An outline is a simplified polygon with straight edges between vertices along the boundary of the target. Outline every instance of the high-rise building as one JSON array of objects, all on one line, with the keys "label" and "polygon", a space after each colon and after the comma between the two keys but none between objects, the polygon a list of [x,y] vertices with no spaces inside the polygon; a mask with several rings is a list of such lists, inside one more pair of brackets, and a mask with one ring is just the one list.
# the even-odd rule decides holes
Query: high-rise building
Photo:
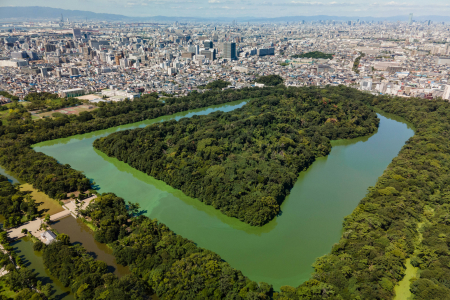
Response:
[{"label": "high-rise building", "polygon": [[48,77],[48,72],[47,68],[41,68],[41,76],[44,77]]},{"label": "high-rise building", "polygon": [[76,28],[73,28],[72,33],[73,31],[73,38],[76,39],[81,39],[81,30]]},{"label": "high-rise building", "polygon": [[106,53],[104,51],[100,51],[99,53],[99,57],[100,61],[105,62],[106,62]]},{"label": "high-rise building", "polygon": [[120,59],[120,66],[123,68],[127,68],[129,65],[128,60],[127,58],[124,58]]},{"label": "high-rise building", "polygon": [[120,54],[116,54],[115,57],[115,61],[116,65],[120,65],[120,60],[122,57],[122,55]]},{"label": "high-rise building", "polygon": [[189,47],[188,45],[188,51],[186,52],[191,53],[195,54],[196,52],[196,47],[194,45],[190,45]]},{"label": "high-rise building", "polygon": [[412,25],[413,21],[413,13],[410,13],[409,18],[409,25]]},{"label": "high-rise building", "polygon": [[209,50],[202,50],[200,51],[200,55],[206,56],[205,57],[205,58],[210,60],[211,61],[215,60],[216,58],[216,56],[215,49],[211,49]]},{"label": "high-rise building", "polygon": [[69,71],[70,76],[75,76],[79,75],[79,70],[75,67],[71,67]]},{"label": "high-rise building", "polygon": [[205,49],[213,48],[213,42],[210,40],[204,40],[203,43]]},{"label": "high-rise building", "polygon": [[89,60],[87,59],[92,59],[93,53],[92,54],[92,50],[88,45],[87,47],[83,47],[83,55],[84,59]]},{"label": "high-rise building", "polygon": [[232,42],[230,43],[224,43],[223,46],[223,58],[225,58],[229,60],[236,60],[237,58],[236,47],[236,43]]},{"label": "high-rise building", "polygon": [[36,52],[31,51],[27,51],[27,54],[30,60],[38,60],[39,58]]},{"label": "high-rise building", "polygon": [[11,58],[14,59],[24,59],[28,58],[27,52],[23,51],[19,51],[17,52],[12,52],[11,54]]},{"label": "high-rise building", "polygon": [[52,52],[56,51],[56,46],[52,44],[47,44],[43,47],[45,48],[45,52]]},{"label": "high-rise building", "polygon": [[275,48],[259,48],[261,49],[257,49],[257,54],[258,56],[275,55]]}]

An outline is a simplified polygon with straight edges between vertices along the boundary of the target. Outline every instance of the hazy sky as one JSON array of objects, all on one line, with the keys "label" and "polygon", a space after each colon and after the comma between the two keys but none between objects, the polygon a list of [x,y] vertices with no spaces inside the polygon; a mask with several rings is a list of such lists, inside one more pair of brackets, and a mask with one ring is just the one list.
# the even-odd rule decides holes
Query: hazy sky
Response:
[{"label": "hazy sky", "polygon": [[[450,0],[411,0],[401,1],[379,0],[335,0],[329,1],[277,0],[273,1],[259,0],[20,0],[20,6],[44,6],[67,9],[80,10],[86,10],[101,13],[111,13],[132,16],[154,16],[158,15],[171,16],[185,16],[208,17],[220,16],[229,17],[249,16],[262,17],[328,15],[339,16],[372,16],[377,17],[405,15],[411,12],[417,15],[448,15],[450,11]],[[0,6],[19,6],[18,0],[0,0]]]}]

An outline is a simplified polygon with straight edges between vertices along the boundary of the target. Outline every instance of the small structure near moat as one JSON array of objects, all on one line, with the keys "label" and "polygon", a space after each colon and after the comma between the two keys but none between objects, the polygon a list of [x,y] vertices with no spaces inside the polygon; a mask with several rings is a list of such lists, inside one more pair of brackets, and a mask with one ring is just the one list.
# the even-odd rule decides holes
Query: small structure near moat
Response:
[{"label": "small structure near moat", "polygon": [[52,231],[48,230],[41,234],[42,239],[44,239],[44,243],[47,245],[48,245],[56,240],[56,236]]}]

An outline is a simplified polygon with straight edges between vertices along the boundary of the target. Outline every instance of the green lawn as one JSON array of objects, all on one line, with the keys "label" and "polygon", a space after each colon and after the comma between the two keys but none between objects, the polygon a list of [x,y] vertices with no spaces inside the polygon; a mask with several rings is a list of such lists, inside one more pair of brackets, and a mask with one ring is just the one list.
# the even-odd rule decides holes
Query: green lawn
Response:
[{"label": "green lawn", "polygon": [[39,208],[39,212],[42,212],[43,215],[49,214],[52,215],[59,212],[63,211],[64,209],[59,203],[57,200],[51,198],[44,193],[37,190],[32,187],[32,185],[27,183],[28,184],[22,184],[20,187],[21,191],[27,191],[31,192],[31,196],[35,199],[36,203],[40,204]]}]

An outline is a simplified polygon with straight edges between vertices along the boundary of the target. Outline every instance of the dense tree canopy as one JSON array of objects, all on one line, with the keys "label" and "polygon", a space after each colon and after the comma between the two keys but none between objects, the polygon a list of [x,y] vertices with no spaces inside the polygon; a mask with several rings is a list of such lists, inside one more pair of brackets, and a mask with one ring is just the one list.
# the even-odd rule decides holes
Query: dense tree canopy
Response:
[{"label": "dense tree canopy", "polygon": [[280,205],[288,194],[301,171],[309,167],[316,157],[327,155],[331,148],[330,139],[344,139],[367,135],[375,131],[379,121],[371,110],[360,102],[342,97],[337,89],[292,88],[280,90],[280,94],[253,100],[240,109],[226,113],[218,112],[208,115],[158,123],[144,128],[118,132],[94,142],[94,147],[158,179],[162,180],[185,193],[219,209],[225,214],[239,219],[252,225],[262,226],[278,214]]},{"label": "dense tree canopy", "polygon": [[449,220],[450,187],[450,103],[440,100],[410,99],[382,96],[366,99],[365,102],[382,110],[402,117],[416,126],[416,135],[409,140],[378,181],[374,187],[370,187],[368,193],[351,215],[345,218],[343,233],[340,241],[333,246],[331,253],[317,259],[314,265],[315,272],[310,280],[296,288],[286,287],[274,299],[322,299],[325,295],[330,299],[392,299],[394,295],[394,287],[404,276],[406,258],[410,257],[412,265],[420,268],[420,272],[410,286],[415,299],[450,299],[450,256],[449,252],[450,238]]},{"label": "dense tree canopy", "polygon": [[86,252],[86,251],[81,245],[71,245],[63,241],[57,241],[43,248],[43,258],[45,266],[50,272],[54,276],[66,287],[70,287],[74,295],[76,300],[106,299],[104,300],[143,300],[148,299],[151,294],[151,289],[141,280],[132,274],[123,276],[120,279],[112,273],[108,273],[106,263],[96,260]]},{"label": "dense tree canopy", "polygon": [[23,99],[30,102],[26,107],[29,111],[38,110],[51,110],[74,106],[83,103],[79,99],[73,98],[59,98],[57,94],[54,94],[46,92],[39,93],[30,93]]},{"label": "dense tree canopy", "polygon": [[263,84],[267,86],[276,86],[282,84],[284,81],[282,77],[278,75],[269,75],[265,76],[261,76],[256,79],[256,82],[259,83]]},{"label": "dense tree canopy", "polygon": [[81,213],[85,216],[91,218],[97,229],[95,237],[98,241],[112,243],[117,262],[123,265],[129,265],[134,275],[143,280],[156,292],[160,299],[256,299],[270,299],[272,287],[265,283],[252,282],[239,271],[234,269],[213,252],[197,247],[193,242],[175,234],[163,224],[136,213],[138,208],[130,204],[126,206],[124,200],[113,194],[103,194],[93,202]]},{"label": "dense tree canopy", "polygon": [[11,227],[15,227],[21,224],[25,221],[31,220],[38,215],[38,205],[32,197],[27,192],[23,192],[16,186],[10,183],[7,177],[0,175],[0,213],[5,219],[3,223],[3,227],[7,228]]},{"label": "dense tree canopy", "polygon": [[328,54],[318,51],[312,51],[314,52],[309,52],[301,54],[292,55],[291,57],[294,58],[306,58],[325,59],[333,59],[333,54]]},{"label": "dense tree canopy", "polygon": [[[380,109],[403,117],[416,126],[416,135],[410,139],[351,215],[345,218],[342,239],[332,247],[331,253],[317,259],[311,279],[296,288],[286,286],[273,295],[273,299],[393,299],[394,287],[404,277],[406,257],[421,271],[411,284],[411,291],[417,299],[450,299],[449,213],[450,123],[450,103],[438,100],[408,99],[369,95],[341,86],[328,89],[312,89],[321,97],[310,97],[317,100],[351,102],[346,106],[338,107],[340,102],[332,102],[340,109],[348,107],[354,109],[360,106],[359,101]],[[195,295],[201,299],[267,299],[270,295],[270,286],[252,282],[226,264],[214,253],[197,247],[194,243],[174,234],[162,224],[134,213],[136,207],[128,206],[114,195],[104,195],[83,213],[99,228],[96,239],[112,244],[118,261],[131,267],[134,276],[122,281],[107,273],[102,273],[103,265],[84,256],[82,248],[71,246],[61,240],[51,247],[41,247],[46,254],[48,267],[55,276],[60,277],[83,299],[140,299],[151,288],[163,299],[188,299]],[[275,100],[282,104],[295,96],[295,89],[278,87],[235,91],[195,93],[183,98],[167,98],[164,104],[153,97],[131,102],[109,104],[94,112],[81,117],[59,118],[34,122],[26,118],[13,119],[8,126],[0,126],[0,164],[26,181],[38,185],[47,193],[56,194],[80,187],[86,179],[83,174],[43,154],[39,154],[30,148],[33,143],[133,122],[185,110],[242,99],[254,98],[254,104]],[[196,128],[191,132],[176,132],[179,125],[225,126],[229,122],[236,124],[241,120],[230,121],[224,113],[215,115],[217,123],[208,116],[178,123],[170,122],[163,126],[153,126],[162,134],[157,143],[165,142],[161,156],[175,152],[177,146],[168,134],[191,137],[191,133],[198,132],[201,138],[193,149],[180,143],[186,153],[213,156],[215,151],[204,152],[207,147],[219,147],[221,141],[213,136],[215,127],[210,127],[211,133]],[[33,299],[32,290],[24,286],[33,280],[33,274],[23,271],[19,274],[7,255],[0,256],[0,261],[12,271],[10,284],[21,285],[21,296],[15,299]],[[11,214],[16,214],[17,189],[2,180],[0,191],[1,208]],[[271,130],[275,146],[279,141],[278,134],[293,141],[300,136],[313,141],[309,127],[296,129],[297,132],[277,131],[270,122],[267,131]],[[314,125],[319,134],[321,145],[328,145],[323,139],[338,138],[330,135],[337,131],[325,131],[339,124],[329,118],[331,124]],[[321,111],[326,105],[318,101],[315,108],[306,112],[312,121],[322,118]],[[239,132],[235,138],[242,139],[241,147],[252,146],[253,136],[243,135]],[[253,128],[257,129],[256,119],[237,114]],[[270,102],[251,110],[266,113],[264,105],[271,106]],[[288,143],[284,143],[284,153],[296,150]],[[270,113],[277,121],[277,104]],[[347,133],[357,136],[364,133],[354,130]],[[0,240],[5,240],[5,232],[0,232]],[[263,135],[263,141],[272,141],[268,136]],[[278,153],[275,159],[285,164]],[[217,140],[198,143],[205,138]],[[351,109],[341,113],[352,115]],[[26,212],[21,209],[20,216]]]},{"label": "dense tree canopy", "polygon": [[238,91],[210,91],[203,93],[192,93],[188,96],[177,98],[166,98],[164,103],[158,100],[153,93],[132,101],[127,101],[106,104],[91,112],[86,112],[79,115],[63,116],[52,119],[48,118],[34,121],[21,115],[11,120],[8,126],[0,126],[0,165],[14,174],[20,179],[31,184],[36,188],[44,192],[52,198],[64,198],[66,194],[77,190],[84,191],[91,187],[91,182],[79,171],[73,169],[66,165],[61,165],[53,158],[33,150],[30,146],[39,142],[80,134],[159,117],[165,115],[232,101],[250,98],[254,96],[268,95],[276,92],[269,89],[246,89]]},{"label": "dense tree canopy", "polygon": [[205,85],[203,88],[208,89],[220,89],[228,87],[231,83],[220,79],[218,80],[216,80]]},{"label": "dense tree canopy", "polygon": [[0,91],[0,95],[10,99],[14,101],[20,100],[19,99],[19,97],[12,95],[5,91]]},{"label": "dense tree canopy", "polygon": [[[50,284],[43,285],[37,278],[37,274],[31,270],[26,268],[20,256],[14,251],[14,247],[11,246],[7,231],[0,228],[0,242],[1,246],[0,257],[0,269],[2,269],[2,275],[0,279],[2,285],[6,286],[11,291],[16,293],[14,299],[21,300],[26,300],[30,299],[35,300],[48,300],[53,291]],[[8,298],[0,294],[0,300],[7,300]]]}]

